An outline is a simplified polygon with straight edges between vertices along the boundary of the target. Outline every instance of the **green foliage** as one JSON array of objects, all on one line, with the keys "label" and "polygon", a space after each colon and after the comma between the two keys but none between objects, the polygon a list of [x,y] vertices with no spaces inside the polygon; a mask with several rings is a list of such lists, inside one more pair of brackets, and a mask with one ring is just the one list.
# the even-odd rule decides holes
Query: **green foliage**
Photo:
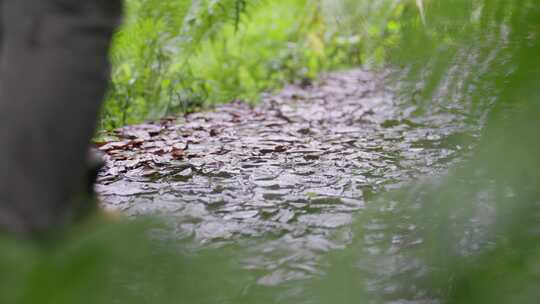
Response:
[{"label": "green foliage", "polygon": [[[170,114],[191,112],[219,103],[240,99],[254,103],[262,91],[270,91],[295,80],[315,78],[321,71],[361,64],[365,59],[377,57],[381,63],[381,47],[376,50],[378,57],[366,55],[369,46],[363,44],[374,36],[386,36],[387,31],[395,31],[391,24],[387,27],[389,17],[384,12],[384,18],[368,13],[384,11],[377,7],[360,10],[369,33],[346,30],[334,20],[346,12],[335,8],[334,1],[318,0],[291,0],[257,1],[223,0],[217,1],[131,0],[127,2],[126,22],[116,37],[111,56],[113,64],[112,82],[102,119],[102,128],[112,128],[150,118],[155,119]],[[378,27],[385,27],[384,34]]]},{"label": "green foliage", "polygon": [[[229,53],[224,44],[227,40],[234,39],[238,42],[235,34],[246,15],[242,15],[248,7],[246,1],[234,0],[211,1],[141,0],[132,0],[126,2],[126,19],[123,27],[116,36],[111,56],[113,64],[112,82],[102,120],[102,127],[109,128],[140,121],[146,118],[157,118],[171,113],[193,111],[212,102],[230,99],[230,95],[237,96],[233,92],[227,96],[220,95],[223,86],[232,87],[233,83],[223,84],[224,79],[238,79],[250,66],[244,62],[238,67],[237,53]],[[254,1],[249,3],[249,9],[256,12],[261,9],[259,2]],[[242,92],[245,88],[237,88],[234,92]],[[260,50],[261,46],[255,46],[255,50]],[[259,41],[264,40],[261,34]],[[284,22],[293,22],[289,19]]]},{"label": "green foliage", "polygon": [[205,95],[202,80],[193,75],[188,59],[198,50],[202,41],[216,34],[219,29],[233,17],[237,20],[242,8],[236,3],[246,3],[239,0],[205,1],[200,0],[186,1],[131,0],[126,2],[126,16],[124,25],[116,36],[111,56],[113,64],[112,82],[103,116],[103,127],[115,127],[128,123],[132,123],[148,117],[156,118],[167,114],[174,103],[181,103],[187,109],[201,104]]},{"label": "green foliage", "polygon": [[[445,303],[537,303],[539,295],[540,235],[539,231],[540,197],[540,146],[537,133],[540,128],[540,88],[537,83],[540,78],[540,3],[534,0],[510,2],[501,0],[464,1],[424,1],[425,17],[423,21],[415,4],[411,2],[401,10],[397,43],[385,48],[387,64],[403,67],[397,78],[401,84],[400,94],[408,108],[415,107],[417,115],[452,111],[484,126],[479,144],[471,158],[441,178],[416,183],[377,198],[359,218],[355,228],[355,239],[347,250],[328,256],[328,275],[314,284],[304,295],[316,293],[318,299],[333,291],[325,286],[362,286],[367,292],[366,296],[376,303],[441,300]],[[345,287],[342,293],[351,295],[344,303],[358,303],[357,291]],[[316,300],[310,303],[325,303]]]},{"label": "green foliage", "polygon": [[63,304],[128,303],[133,304],[166,303],[213,303],[220,298],[234,298],[241,294],[242,289],[249,277],[232,261],[230,248],[223,248],[219,251],[199,250],[196,255],[190,252],[179,242],[168,242],[166,246],[155,238],[160,234],[159,224],[146,221],[113,224],[95,220],[75,229],[60,239],[39,243],[10,240],[4,237],[0,239],[0,303],[29,304],[39,303],[50,304]]}]

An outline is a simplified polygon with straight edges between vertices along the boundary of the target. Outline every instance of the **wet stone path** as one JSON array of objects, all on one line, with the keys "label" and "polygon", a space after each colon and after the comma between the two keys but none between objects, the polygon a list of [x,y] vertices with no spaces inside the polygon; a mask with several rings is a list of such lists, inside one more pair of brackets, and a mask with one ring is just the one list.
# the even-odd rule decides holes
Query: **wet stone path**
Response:
[{"label": "wet stone path", "polygon": [[196,244],[216,245],[249,240],[251,256],[245,258],[246,267],[263,270],[258,283],[265,285],[274,285],[287,280],[301,278],[317,273],[317,258],[322,252],[346,246],[352,237],[350,226],[356,212],[361,212],[374,194],[399,187],[410,180],[439,174],[459,159],[469,147],[458,145],[470,128],[461,115],[444,112],[435,112],[418,117],[413,114],[416,108],[400,102],[385,83],[385,76],[360,69],[329,74],[309,86],[290,85],[277,94],[264,95],[260,103],[254,107],[238,102],[217,107],[214,111],[192,114],[184,117],[122,128],[114,132],[116,139],[98,144],[106,155],[107,165],[100,175],[97,187],[105,208],[120,211],[132,216],[159,215],[166,219],[177,238],[193,240]]}]

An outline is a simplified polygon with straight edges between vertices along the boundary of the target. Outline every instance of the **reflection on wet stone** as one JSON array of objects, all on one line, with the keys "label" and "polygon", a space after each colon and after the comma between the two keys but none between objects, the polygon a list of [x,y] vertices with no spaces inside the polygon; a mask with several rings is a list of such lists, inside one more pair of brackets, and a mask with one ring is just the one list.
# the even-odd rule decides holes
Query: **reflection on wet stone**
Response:
[{"label": "reflection on wet stone", "polygon": [[[471,147],[459,145],[461,137],[469,136],[472,126],[465,124],[466,118],[453,113],[439,113],[414,117],[414,110],[399,101],[384,81],[384,75],[360,70],[328,74],[314,85],[306,88],[290,85],[275,95],[264,95],[261,103],[254,107],[238,102],[221,106],[212,112],[197,113],[181,118],[122,128],[114,133],[118,140],[101,144],[100,149],[106,153],[107,166],[101,173],[97,187],[106,208],[121,211],[134,216],[148,214],[165,216],[172,225],[171,231],[179,238],[194,238],[197,243],[222,242],[248,243],[252,257],[246,257],[246,267],[265,271],[258,283],[265,285],[276,285],[288,280],[302,278],[317,273],[317,261],[321,252],[344,247],[350,240],[349,226],[356,212],[362,212],[366,202],[376,193],[398,187],[411,179],[442,172]],[[365,229],[374,229],[365,244],[378,242],[377,223],[373,223]],[[373,254],[380,249],[373,245]]]}]

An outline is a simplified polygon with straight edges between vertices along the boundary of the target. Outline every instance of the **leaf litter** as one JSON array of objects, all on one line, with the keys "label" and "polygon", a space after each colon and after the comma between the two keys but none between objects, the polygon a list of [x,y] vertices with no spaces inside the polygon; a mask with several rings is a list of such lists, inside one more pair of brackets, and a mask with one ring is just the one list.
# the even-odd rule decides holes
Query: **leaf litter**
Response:
[{"label": "leaf litter", "polygon": [[[209,243],[249,243],[249,256],[245,257],[245,267],[263,271],[258,283],[274,285],[292,279],[307,277],[317,272],[316,262],[321,252],[345,246],[351,239],[350,224],[355,213],[360,212],[373,195],[396,188],[413,179],[441,174],[452,164],[461,161],[473,145],[480,126],[469,124],[466,116],[438,110],[434,110],[422,116],[415,116],[410,104],[397,98],[392,88],[385,83],[386,74],[357,69],[343,72],[330,73],[311,85],[289,85],[277,94],[265,94],[258,105],[252,106],[239,101],[217,107],[214,111],[197,113],[118,129],[107,135],[115,139],[95,145],[105,154],[106,165],[100,174],[96,187],[105,208],[121,211],[132,216],[158,214],[165,217],[178,238],[189,239],[202,246]],[[464,134],[472,138],[467,146],[451,139]]]}]

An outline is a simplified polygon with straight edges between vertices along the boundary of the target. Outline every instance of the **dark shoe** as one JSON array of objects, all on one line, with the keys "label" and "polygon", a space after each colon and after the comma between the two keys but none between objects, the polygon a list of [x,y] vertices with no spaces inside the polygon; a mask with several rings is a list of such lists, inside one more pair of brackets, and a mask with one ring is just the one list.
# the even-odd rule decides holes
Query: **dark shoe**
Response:
[{"label": "dark shoe", "polygon": [[99,201],[94,189],[94,185],[97,179],[99,172],[105,163],[103,159],[102,154],[99,150],[91,148],[88,154],[86,167],[79,191],[77,193],[74,198],[74,221],[76,222],[95,214],[99,209]]}]

